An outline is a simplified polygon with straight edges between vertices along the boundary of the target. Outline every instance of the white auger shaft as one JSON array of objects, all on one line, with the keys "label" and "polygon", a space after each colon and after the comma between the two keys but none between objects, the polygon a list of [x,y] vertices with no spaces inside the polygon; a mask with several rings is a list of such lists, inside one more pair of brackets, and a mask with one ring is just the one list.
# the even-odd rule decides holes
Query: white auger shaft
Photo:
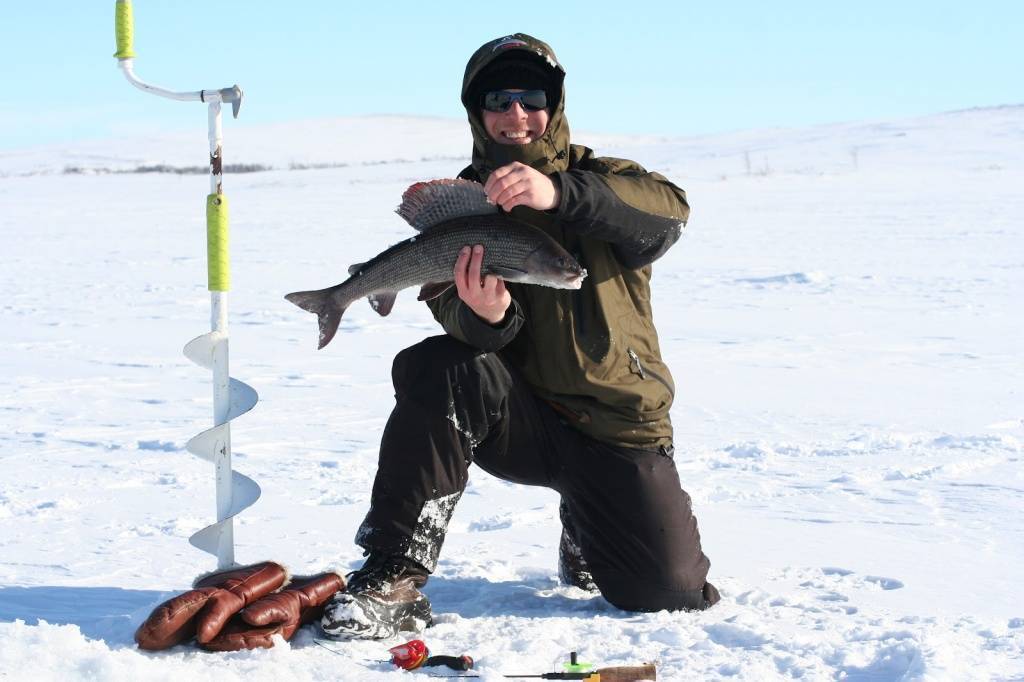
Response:
[{"label": "white auger shaft", "polygon": [[145,92],[180,101],[201,101],[208,104],[208,117],[211,176],[207,207],[208,285],[211,295],[211,331],[192,340],[183,349],[187,358],[213,372],[214,426],[193,437],[186,446],[189,452],[214,463],[216,482],[216,523],[202,529],[189,538],[193,546],[217,556],[219,569],[234,565],[233,517],[256,501],[260,495],[260,488],[253,480],[232,470],[230,421],[251,409],[259,398],[250,386],[229,376],[228,327],[228,293],[230,280],[227,200],[223,193],[221,102],[230,102],[237,119],[243,93],[237,85],[228,88],[187,92],[175,92],[145,83],[134,75],[133,28],[131,0],[117,0],[115,8],[115,31],[119,64],[129,82]]}]

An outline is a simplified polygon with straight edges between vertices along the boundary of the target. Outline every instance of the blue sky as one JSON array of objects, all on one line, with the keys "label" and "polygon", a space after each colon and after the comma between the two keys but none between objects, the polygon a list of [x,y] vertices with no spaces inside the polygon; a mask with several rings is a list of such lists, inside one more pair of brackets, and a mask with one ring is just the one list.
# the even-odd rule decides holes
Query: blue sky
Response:
[{"label": "blue sky", "polygon": [[[279,3],[233,0],[135,0],[136,71],[141,78],[174,89],[188,90],[241,84],[247,94],[240,123],[252,124],[334,116],[394,113],[464,118],[457,96],[466,59],[483,41],[519,30],[552,43],[567,71],[567,111],[574,130],[687,135],[751,128],[904,117],[970,107],[1022,103],[1024,2],[873,2],[600,2],[430,3],[414,2],[327,2]],[[176,103],[145,95],[126,84],[114,60],[113,0],[62,0],[7,4],[0,36],[4,77],[0,97],[0,150],[157,130],[206,128],[201,105]]]}]

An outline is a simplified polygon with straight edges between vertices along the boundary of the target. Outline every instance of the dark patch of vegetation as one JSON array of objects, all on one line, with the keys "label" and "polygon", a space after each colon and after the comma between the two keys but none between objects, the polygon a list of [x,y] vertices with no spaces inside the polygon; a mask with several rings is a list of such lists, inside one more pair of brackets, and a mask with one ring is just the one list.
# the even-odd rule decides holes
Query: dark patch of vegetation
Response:
[{"label": "dark patch of vegetation", "polygon": [[[75,166],[66,166],[63,171],[64,175],[129,174],[166,173],[184,175],[201,175],[210,173],[209,166],[173,166],[166,164],[154,164],[150,165],[140,165],[130,169],[86,168]],[[261,164],[244,163],[224,164],[223,173],[253,173],[273,170],[273,167]]]}]

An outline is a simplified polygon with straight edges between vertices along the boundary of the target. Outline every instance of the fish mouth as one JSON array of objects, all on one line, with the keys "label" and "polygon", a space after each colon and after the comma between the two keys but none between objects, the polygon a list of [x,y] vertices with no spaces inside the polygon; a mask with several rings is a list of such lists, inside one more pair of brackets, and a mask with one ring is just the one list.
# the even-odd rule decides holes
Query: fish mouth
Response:
[{"label": "fish mouth", "polygon": [[564,288],[575,290],[581,289],[583,280],[587,277],[587,270],[581,267],[579,272],[572,272],[567,274],[565,280],[567,286]]}]

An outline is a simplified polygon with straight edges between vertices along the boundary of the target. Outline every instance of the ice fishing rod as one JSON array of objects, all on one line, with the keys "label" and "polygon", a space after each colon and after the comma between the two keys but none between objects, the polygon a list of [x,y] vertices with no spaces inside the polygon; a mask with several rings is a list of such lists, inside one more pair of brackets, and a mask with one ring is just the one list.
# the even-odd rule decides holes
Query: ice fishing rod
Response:
[{"label": "ice fishing rod", "polygon": [[537,674],[504,674],[504,678],[527,678],[557,680],[582,680],[586,682],[625,682],[652,681],[656,680],[656,666],[652,663],[648,663],[638,666],[621,666],[592,669],[592,664],[579,662],[576,651],[571,651],[570,656],[570,661],[565,664],[566,672],[552,672]]},{"label": "ice fishing rod", "polygon": [[553,672],[538,674],[532,674],[502,675],[506,678],[523,679],[529,678],[555,680],[581,680],[585,682],[644,682],[656,680],[656,667],[652,664],[646,664],[642,666],[623,666],[603,668],[584,672]]},{"label": "ice fishing rod", "polygon": [[230,421],[254,408],[259,396],[251,386],[229,376],[228,329],[228,291],[230,287],[228,204],[223,192],[222,133],[221,103],[231,103],[233,118],[238,116],[243,94],[240,86],[188,92],[175,92],[143,82],[134,74],[133,25],[131,0],[116,0],[115,15],[116,58],[127,80],[144,92],[179,101],[200,101],[208,104],[210,191],[206,198],[207,248],[207,282],[211,297],[211,331],[195,338],[184,347],[184,355],[196,364],[212,371],[214,426],[194,436],[186,445],[188,452],[214,463],[216,484],[216,522],[198,531],[188,539],[192,545],[217,557],[219,569],[234,566],[233,517],[256,501],[261,494],[260,487],[252,479],[232,470]]}]

